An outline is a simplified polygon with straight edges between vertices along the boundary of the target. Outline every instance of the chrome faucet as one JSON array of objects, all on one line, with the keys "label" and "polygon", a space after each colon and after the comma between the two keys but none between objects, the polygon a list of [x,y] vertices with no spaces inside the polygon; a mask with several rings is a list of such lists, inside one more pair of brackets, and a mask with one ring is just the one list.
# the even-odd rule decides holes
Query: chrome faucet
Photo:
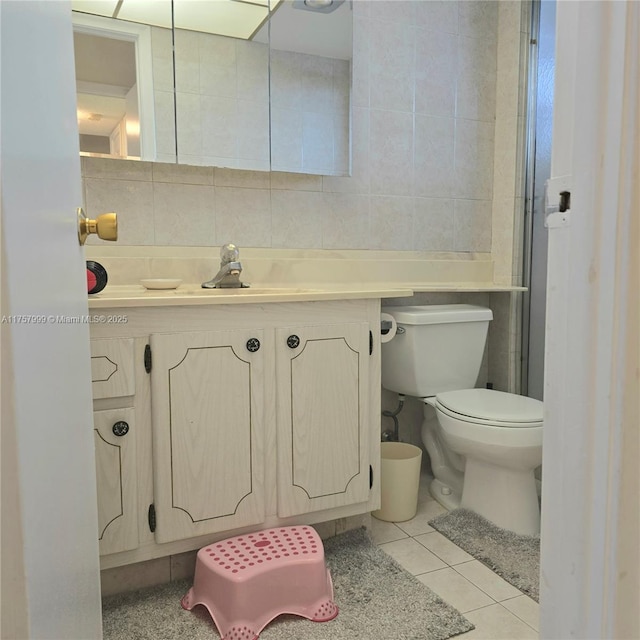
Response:
[{"label": "chrome faucet", "polygon": [[239,250],[234,244],[226,244],[222,246],[220,253],[221,260],[219,272],[209,281],[201,284],[202,288],[245,288],[250,286],[240,281],[240,274],[242,270],[242,266],[239,260]]}]

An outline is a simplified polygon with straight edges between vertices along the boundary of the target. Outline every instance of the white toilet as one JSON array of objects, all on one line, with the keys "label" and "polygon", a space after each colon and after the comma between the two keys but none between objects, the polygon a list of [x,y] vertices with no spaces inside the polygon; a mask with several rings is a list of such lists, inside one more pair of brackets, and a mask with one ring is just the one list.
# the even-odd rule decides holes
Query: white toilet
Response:
[{"label": "white toilet", "polygon": [[433,497],[448,509],[463,507],[472,510],[501,527],[524,535],[538,535],[540,530],[540,512],[534,471],[542,462],[543,403],[535,399],[492,390],[474,388],[482,362],[492,310],[478,306],[458,304],[424,306],[384,307],[384,311],[392,315],[397,323],[398,331],[395,337],[382,345],[382,386],[388,390],[422,399],[424,403],[423,442],[430,457],[434,479],[430,487]]}]

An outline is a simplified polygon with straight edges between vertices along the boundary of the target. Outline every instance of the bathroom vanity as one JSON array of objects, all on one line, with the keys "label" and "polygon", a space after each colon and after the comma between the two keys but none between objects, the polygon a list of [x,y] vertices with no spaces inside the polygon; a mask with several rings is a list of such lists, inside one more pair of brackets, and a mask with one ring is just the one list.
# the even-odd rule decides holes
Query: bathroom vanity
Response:
[{"label": "bathroom vanity", "polygon": [[146,292],[140,287],[114,287],[90,300],[92,374],[100,549],[104,569],[199,548],[208,542],[249,530],[294,523],[315,523],[368,512],[379,507],[380,364],[380,299],[411,294],[404,290],[288,289],[206,290],[184,287],[174,291]]}]

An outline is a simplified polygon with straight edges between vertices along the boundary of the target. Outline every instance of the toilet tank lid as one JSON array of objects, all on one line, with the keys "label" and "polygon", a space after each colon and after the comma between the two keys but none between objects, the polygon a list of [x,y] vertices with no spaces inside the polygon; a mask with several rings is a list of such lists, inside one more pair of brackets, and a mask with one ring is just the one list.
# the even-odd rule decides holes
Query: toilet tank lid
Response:
[{"label": "toilet tank lid", "polygon": [[475,305],[461,304],[452,304],[448,305],[433,305],[383,307],[382,311],[391,314],[395,319],[397,323],[412,325],[437,324],[482,321],[490,321],[493,317],[491,309]]}]

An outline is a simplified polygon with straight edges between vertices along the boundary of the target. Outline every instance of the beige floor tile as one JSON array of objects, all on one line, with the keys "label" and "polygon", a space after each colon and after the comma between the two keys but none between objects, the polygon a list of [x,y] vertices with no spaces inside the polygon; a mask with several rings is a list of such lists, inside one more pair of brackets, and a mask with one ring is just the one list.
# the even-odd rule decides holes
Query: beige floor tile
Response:
[{"label": "beige floor tile", "polygon": [[380,520],[372,516],[371,523],[371,535],[375,544],[381,544],[401,539],[407,537],[407,534],[393,523]]},{"label": "beige floor tile", "polygon": [[459,564],[454,567],[458,572],[486,593],[496,601],[500,601],[515,597],[522,595],[520,591],[508,583],[484,565],[475,559],[474,561]]},{"label": "beige floor tile", "polygon": [[417,541],[431,551],[449,565],[454,565],[473,560],[473,557],[435,530],[434,532],[424,534],[414,537]]},{"label": "beige floor tile", "polygon": [[444,600],[462,613],[495,604],[494,600],[463,577],[452,568],[446,568],[419,575],[416,577]]},{"label": "beige floor tile", "polygon": [[537,631],[539,631],[539,604],[529,597],[525,595],[520,595],[522,596],[500,602],[502,605],[515,615]]},{"label": "beige floor tile", "polygon": [[402,566],[409,572],[416,575],[444,568],[446,568],[446,564],[428,550],[413,539],[408,538],[380,545],[379,548],[383,550],[391,556]]},{"label": "beige floor tile", "polygon": [[418,503],[418,511],[416,515],[413,519],[403,522],[395,523],[410,536],[415,536],[434,531],[433,527],[428,524],[429,520],[447,511],[439,504],[434,500]]},{"label": "beige floor tile", "polygon": [[490,606],[465,613],[465,617],[475,625],[476,629],[456,637],[465,640],[535,640],[539,637],[537,632],[507,610],[501,604],[495,604]]},{"label": "beige floor tile", "polygon": [[447,510],[428,494],[428,496],[418,500],[417,515],[427,515],[431,518],[435,518],[437,516],[447,512]]}]

